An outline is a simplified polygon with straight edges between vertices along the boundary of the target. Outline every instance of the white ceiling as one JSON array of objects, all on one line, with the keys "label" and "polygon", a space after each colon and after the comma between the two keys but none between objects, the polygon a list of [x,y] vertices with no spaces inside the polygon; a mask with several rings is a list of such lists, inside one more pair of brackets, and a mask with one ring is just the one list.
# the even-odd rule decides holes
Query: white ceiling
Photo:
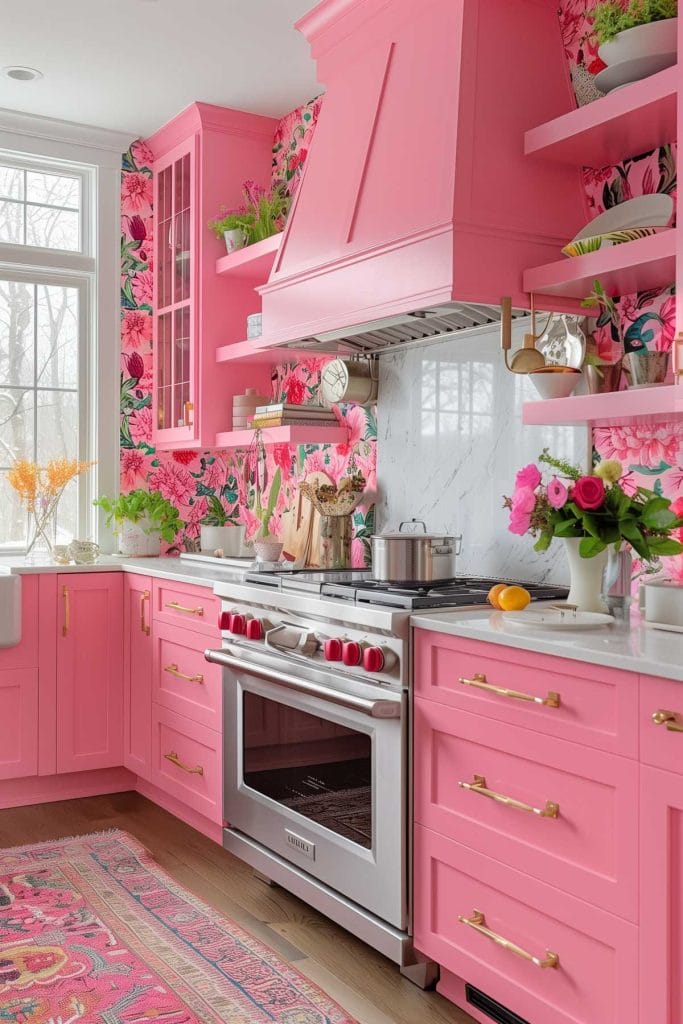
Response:
[{"label": "white ceiling", "polygon": [[306,42],[293,27],[293,22],[315,4],[313,0],[42,0],[5,0],[12,8],[11,17],[4,18],[0,38],[0,66],[25,65],[42,71],[44,79],[20,83],[0,75],[0,108],[54,117],[146,137],[192,101],[198,100],[279,117],[321,91]]}]

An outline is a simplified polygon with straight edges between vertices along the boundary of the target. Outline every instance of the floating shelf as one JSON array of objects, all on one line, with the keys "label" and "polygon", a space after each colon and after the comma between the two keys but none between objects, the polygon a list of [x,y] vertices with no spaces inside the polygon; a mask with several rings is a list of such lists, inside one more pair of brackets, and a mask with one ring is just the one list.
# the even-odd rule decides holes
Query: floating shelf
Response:
[{"label": "floating shelf", "polygon": [[[292,445],[307,444],[345,444],[348,440],[348,431],[346,427],[320,427],[308,425],[292,425],[262,429],[261,436],[264,444],[288,444]],[[253,429],[223,432],[216,435],[215,447],[220,449],[241,448],[249,448],[253,442],[255,433]]]},{"label": "floating shelf", "polygon": [[254,344],[261,339],[256,338],[221,346],[216,351],[216,362],[221,363],[238,361],[275,366],[279,364],[319,356],[317,352],[309,350],[299,350],[279,348],[254,348]]},{"label": "floating shelf", "polygon": [[263,283],[267,281],[280,245],[282,233],[278,233],[262,241],[255,243],[237,251],[219,258],[216,262],[216,273],[220,275],[229,275],[258,283]]},{"label": "floating shelf", "polygon": [[525,154],[578,166],[601,167],[618,162],[625,157],[641,154],[677,139],[677,107],[678,69],[676,65],[632,84],[526,132],[525,137]]},{"label": "floating shelf", "polygon": [[523,289],[538,295],[552,295],[581,300],[592,291],[594,279],[599,278],[608,293],[626,295],[655,288],[663,288],[674,283],[676,278],[676,229],[669,229],[660,233],[572,258],[565,257],[557,262],[527,270],[523,276]]},{"label": "floating shelf", "polygon": [[528,425],[588,425],[593,427],[618,425],[634,421],[651,421],[677,417],[683,414],[683,385],[667,385],[662,387],[639,388],[618,392],[544,400],[523,403],[523,422]]}]

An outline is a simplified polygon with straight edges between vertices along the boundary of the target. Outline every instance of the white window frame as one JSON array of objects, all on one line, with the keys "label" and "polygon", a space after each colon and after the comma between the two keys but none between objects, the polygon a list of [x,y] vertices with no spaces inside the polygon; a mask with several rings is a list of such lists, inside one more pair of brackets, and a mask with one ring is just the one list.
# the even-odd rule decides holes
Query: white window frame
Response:
[{"label": "white window frame", "polygon": [[114,549],[110,532],[103,529],[103,516],[92,507],[92,498],[99,494],[117,495],[119,490],[120,370],[120,208],[121,158],[136,136],[0,109],[0,161],[45,171],[49,163],[57,172],[82,174],[82,232],[80,252],[0,243],[0,276],[39,280],[47,278],[79,288],[79,445],[89,449],[88,459],[96,460],[79,492],[79,533],[97,540],[105,551]]}]

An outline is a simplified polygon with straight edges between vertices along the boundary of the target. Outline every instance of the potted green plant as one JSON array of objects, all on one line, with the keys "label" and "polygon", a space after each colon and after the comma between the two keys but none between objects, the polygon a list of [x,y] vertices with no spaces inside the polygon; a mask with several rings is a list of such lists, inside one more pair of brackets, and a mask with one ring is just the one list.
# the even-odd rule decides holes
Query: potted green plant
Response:
[{"label": "potted green plant", "polygon": [[281,486],[281,472],[278,467],[274,475],[266,503],[262,505],[261,496],[257,489],[255,493],[252,511],[259,521],[260,527],[252,540],[258,561],[274,562],[279,559],[283,545],[277,538],[269,533],[270,522],[275,509]]},{"label": "potted green plant", "polygon": [[675,63],[675,56],[677,49],[677,0],[632,0],[625,6],[618,0],[604,0],[595,7],[591,16],[595,34],[599,43],[599,56],[609,67],[625,60],[672,55],[671,63]]},{"label": "potted green plant", "polygon": [[243,186],[243,205],[238,208],[231,210],[221,207],[219,216],[209,222],[209,227],[219,239],[224,238],[228,253],[263,240],[282,231],[291,201],[283,183],[277,183],[269,191],[248,179]]},{"label": "potted green plant", "polygon": [[106,513],[106,524],[119,538],[119,553],[131,557],[158,556],[160,552],[160,539],[169,544],[173,543],[177,534],[185,525],[179,516],[178,510],[158,491],[149,491],[138,489],[112,499],[104,495],[92,503]]},{"label": "potted green plant", "polygon": [[208,226],[218,240],[224,239],[228,254],[241,249],[247,244],[245,231],[242,225],[242,215],[236,211],[228,211],[222,206],[217,217],[209,221]]},{"label": "potted green plant", "polygon": [[245,557],[249,554],[244,542],[245,527],[231,521],[228,513],[217,495],[210,495],[208,499],[208,509],[200,525],[200,548],[204,552],[222,551],[224,556]]}]

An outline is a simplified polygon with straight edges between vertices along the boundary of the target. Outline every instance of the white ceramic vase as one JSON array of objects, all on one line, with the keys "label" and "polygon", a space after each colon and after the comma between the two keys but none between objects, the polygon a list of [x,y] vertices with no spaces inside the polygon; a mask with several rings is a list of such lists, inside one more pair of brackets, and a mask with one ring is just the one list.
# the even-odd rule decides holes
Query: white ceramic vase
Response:
[{"label": "white ceramic vase", "polygon": [[243,229],[230,229],[223,231],[227,254],[230,254],[245,247],[246,239]]},{"label": "white ceramic vase", "polygon": [[160,555],[160,537],[158,533],[147,533],[144,529],[145,524],[143,520],[137,523],[125,521],[121,525],[119,540],[119,549],[121,554],[128,557],[152,557]]},{"label": "white ceramic vase", "polygon": [[587,612],[608,613],[608,608],[601,596],[604,570],[606,566],[608,557],[607,549],[592,558],[582,558],[579,552],[580,538],[564,538],[564,544],[570,571],[570,591],[567,599],[568,603],[574,605],[581,611]]}]

